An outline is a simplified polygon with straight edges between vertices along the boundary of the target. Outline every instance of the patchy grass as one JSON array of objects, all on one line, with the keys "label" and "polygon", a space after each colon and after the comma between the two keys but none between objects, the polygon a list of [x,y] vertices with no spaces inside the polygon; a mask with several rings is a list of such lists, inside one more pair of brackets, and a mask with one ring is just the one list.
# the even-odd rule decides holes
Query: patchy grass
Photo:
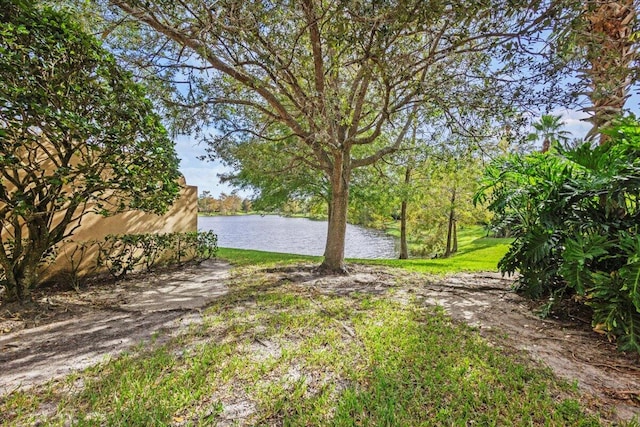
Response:
[{"label": "patchy grass", "polygon": [[228,295],[219,299],[203,313],[203,322],[160,347],[138,347],[128,354],[32,392],[16,392],[0,400],[0,425],[58,425],[195,426],[234,421],[241,425],[332,426],[531,425],[560,426],[598,426],[600,420],[583,412],[574,389],[555,380],[548,370],[536,368],[516,354],[508,356],[486,343],[474,329],[453,323],[439,308],[426,308],[390,294],[372,295],[360,292],[346,295],[320,294],[317,289],[254,266],[259,262],[268,266],[282,259],[241,251],[248,266],[236,270]]}]

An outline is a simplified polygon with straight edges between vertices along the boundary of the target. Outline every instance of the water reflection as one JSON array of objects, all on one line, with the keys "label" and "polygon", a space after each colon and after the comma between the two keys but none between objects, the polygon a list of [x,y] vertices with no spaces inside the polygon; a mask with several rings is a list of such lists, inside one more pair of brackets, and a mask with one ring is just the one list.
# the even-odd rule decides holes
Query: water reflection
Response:
[{"label": "water reflection", "polygon": [[[218,236],[218,245],[222,247],[259,250],[307,255],[323,255],[326,240],[327,226],[327,221],[315,221],[304,218],[289,218],[273,215],[262,216],[258,215],[248,215],[246,216],[230,216],[198,217],[198,226],[199,230],[213,230]],[[346,237],[345,258],[396,258],[398,254],[396,240],[382,232],[348,224]]]}]

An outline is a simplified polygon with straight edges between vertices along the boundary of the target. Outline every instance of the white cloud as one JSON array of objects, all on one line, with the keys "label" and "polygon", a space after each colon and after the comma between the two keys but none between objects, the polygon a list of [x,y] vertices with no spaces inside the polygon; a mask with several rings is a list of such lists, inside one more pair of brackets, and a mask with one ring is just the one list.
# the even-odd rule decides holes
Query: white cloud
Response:
[{"label": "white cloud", "polygon": [[562,117],[562,121],[565,123],[564,130],[570,132],[573,138],[583,138],[591,128],[591,124],[585,121],[588,116],[585,112],[565,109],[558,109],[551,112],[554,115],[559,115]]}]

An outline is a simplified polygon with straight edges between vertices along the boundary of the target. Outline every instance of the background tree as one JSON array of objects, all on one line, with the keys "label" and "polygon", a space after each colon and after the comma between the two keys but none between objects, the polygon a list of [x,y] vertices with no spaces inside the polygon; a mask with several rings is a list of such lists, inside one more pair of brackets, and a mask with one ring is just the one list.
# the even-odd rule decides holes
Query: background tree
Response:
[{"label": "background tree", "polygon": [[245,197],[242,201],[242,210],[244,213],[248,213],[253,210],[253,205],[252,201],[246,198]]},{"label": "background tree", "polygon": [[[409,258],[409,237],[415,242],[422,242],[424,254],[433,254],[439,250],[440,242],[445,241],[444,251],[447,256],[456,252],[457,240],[456,235],[458,222],[465,225],[483,222],[486,218],[481,209],[475,209],[471,204],[470,192],[475,191],[475,182],[482,168],[481,157],[494,152],[502,128],[495,126],[498,118],[503,124],[511,113],[509,106],[493,101],[490,115],[481,110],[466,108],[462,103],[456,111],[450,110],[439,114],[434,110],[420,115],[413,125],[404,147],[384,162],[387,181],[386,192],[394,194],[393,202],[388,198],[387,204],[394,203],[394,216],[400,220],[400,259]],[[448,201],[448,206],[443,204],[444,199]],[[444,227],[443,214],[447,219]],[[444,241],[445,233],[449,238]],[[456,208],[461,206],[464,211]]]},{"label": "background tree", "polygon": [[417,138],[418,128],[417,120],[412,123],[412,127],[408,142],[402,153],[399,153],[398,165],[400,168],[399,174],[400,196],[400,209],[399,216],[400,240],[399,259],[409,259],[408,233],[407,227],[409,211],[409,204],[416,187],[412,181],[412,175],[417,163],[421,161],[421,154],[424,154],[424,145],[419,146]]},{"label": "background tree", "polygon": [[220,213],[225,215],[230,214],[235,214],[239,212],[242,208],[242,198],[233,192],[231,194],[221,193],[219,200],[220,204]]},{"label": "background tree", "polygon": [[420,252],[427,256],[449,256],[457,252],[457,233],[460,227],[486,223],[489,215],[483,207],[473,208],[473,195],[477,188],[483,165],[479,153],[474,150],[470,150],[467,144],[463,143],[439,148],[434,154],[417,165],[414,173],[416,182],[422,182],[422,191],[418,192],[412,204],[413,208],[408,221],[411,239],[421,247]]},{"label": "background tree", "polygon": [[561,119],[561,116],[551,115],[545,115],[547,114],[541,116],[539,121],[532,124],[535,131],[528,136],[528,140],[536,141],[542,139],[543,141],[541,152],[547,152],[553,143],[566,143],[569,139],[570,132],[562,129],[565,124]]},{"label": "background tree", "polygon": [[198,198],[198,211],[203,213],[210,214],[220,211],[219,201],[212,196],[210,191],[203,191]]},{"label": "background tree", "polygon": [[56,244],[72,233],[84,214],[92,210],[106,215],[128,209],[140,209],[160,213],[166,210],[178,194],[178,161],[172,144],[141,87],[133,83],[130,75],[119,67],[113,57],[104,50],[94,38],[84,33],[69,14],[38,6],[31,0],[1,1],[0,16],[0,224],[1,231],[0,261],[9,295],[20,300],[27,299],[31,290],[37,283],[37,267],[42,258]]},{"label": "background tree", "polygon": [[398,218],[399,206],[400,185],[398,173],[398,166],[390,159],[386,159],[368,167],[358,169],[354,171],[350,193],[349,214],[349,219],[351,223],[371,228],[382,229],[386,228],[391,220]]},{"label": "background tree", "polygon": [[214,155],[235,171],[221,176],[222,180],[244,190],[253,191],[253,207],[259,210],[276,211],[282,208],[286,203],[294,200],[307,201],[317,196],[328,203],[329,193],[327,181],[322,173],[309,168],[308,159],[304,159],[305,151],[297,149],[295,142],[277,139],[270,140],[254,138],[241,144],[227,146],[220,150]]}]

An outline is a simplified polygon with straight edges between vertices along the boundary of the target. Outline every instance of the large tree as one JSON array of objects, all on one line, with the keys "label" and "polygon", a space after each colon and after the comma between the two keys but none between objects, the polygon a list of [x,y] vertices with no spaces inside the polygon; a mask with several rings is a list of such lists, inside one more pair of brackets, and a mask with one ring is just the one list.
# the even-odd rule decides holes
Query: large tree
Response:
[{"label": "large tree", "polygon": [[84,214],[91,211],[108,214],[128,209],[140,209],[160,213],[166,210],[178,193],[178,161],[172,143],[141,89],[92,36],[85,34],[69,14],[42,7],[29,0],[0,1],[0,264],[9,295],[20,300],[27,299],[31,290],[37,283],[37,265],[54,245],[72,233]]},{"label": "large tree", "polygon": [[[139,55],[130,55],[143,74],[155,77],[155,82],[178,81],[172,104],[189,108],[188,120],[200,127],[214,123],[220,130],[213,143],[217,147],[263,137],[289,141],[288,148],[309,168],[320,171],[329,182],[330,216],[323,267],[330,271],[344,271],[343,255],[351,174],[354,169],[369,165],[399,148],[404,138],[416,105],[435,100],[447,102],[449,89],[456,94],[452,84],[460,76],[483,83],[490,79],[497,90],[509,88],[520,95],[527,89],[513,80],[518,68],[509,53],[479,61],[471,54],[490,51],[510,39],[512,48],[522,44],[524,38],[559,11],[543,2],[492,1],[459,3],[439,1],[407,0],[371,2],[350,0],[258,1],[150,0],[143,2],[132,0],[108,0],[112,8],[106,16],[111,23],[124,22],[119,10],[139,24],[134,47]],[[106,27],[105,34],[124,35],[114,25]],[[380,140],[385,133],[398,135],[394,140]],[[465,61],[466,55],[472,55],[474,60]]]}]

